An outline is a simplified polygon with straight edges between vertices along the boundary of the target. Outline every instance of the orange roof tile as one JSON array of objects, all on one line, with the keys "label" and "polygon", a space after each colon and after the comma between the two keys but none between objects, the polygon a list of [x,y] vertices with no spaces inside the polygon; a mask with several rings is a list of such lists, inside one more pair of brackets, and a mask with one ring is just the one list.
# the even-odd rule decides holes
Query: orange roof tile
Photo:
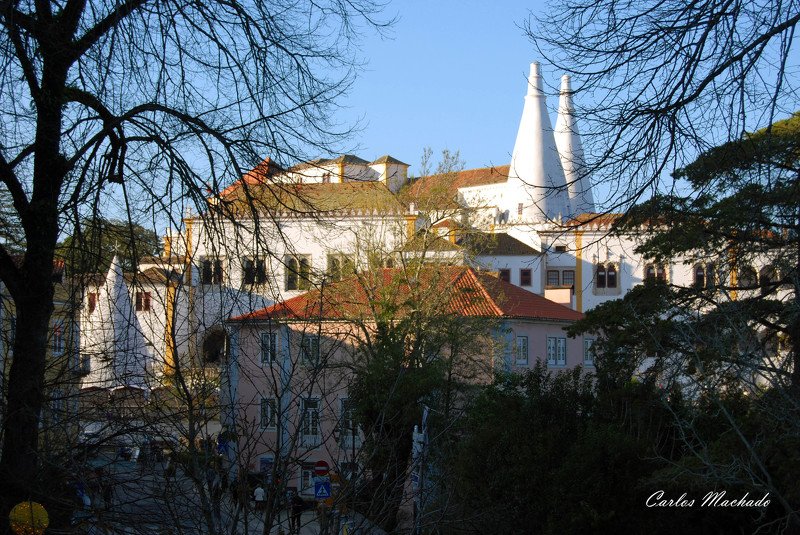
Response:
[{"label": "orange roof tile", "polygon": [[279,165],[269,158],[266,158],[251,170],[244,174],[242,178],[232,184],[223,190],[220,194],[222,198],[234,192],[244,184],[248,186],[253,186],[266,183],[268,178],[284,171]]},{"label": "orange roof tile", "polygon": [[606,228],[612,225],[618,220],[623,217],[623,214],[615,213],[583,213],[575,216],[567,222],[565,226],[570,227]]},{"label": "orange roof tile", "polygon": [[421,202],[430,201],[444,204],[445,200],[453,202],[459,188],[505,183],[507,181],[510,165],[490,167],[467,170],[457,172],[421,177],[412,183],[404,195],[407,202]]},{"label": "orange roof tile", "polygon": [[[428,268],[421,271],[418,284],[427,290],[426,297],[432,299],[442,298],[441,309],[444,313],[474,317],[527,319],[548,321],[571,322],[584,317],[581,313],[505,282],[485,273],[479,273],[470,268],[450,266]],[[400,268],[382,270],[361,275],[358,282],[348,280],[330,285],[324,291],[314,290],[264,309],[233,318],[230,321],[267,320],[311,320],[315,319],[342,320],[361,318],[369,319],[374,314],[373,307],[381,304],[395,308],[398,316],[406,314],[413,283],[405,278]],[[370,295],[383,297],[369,299],[368,290]]]}]

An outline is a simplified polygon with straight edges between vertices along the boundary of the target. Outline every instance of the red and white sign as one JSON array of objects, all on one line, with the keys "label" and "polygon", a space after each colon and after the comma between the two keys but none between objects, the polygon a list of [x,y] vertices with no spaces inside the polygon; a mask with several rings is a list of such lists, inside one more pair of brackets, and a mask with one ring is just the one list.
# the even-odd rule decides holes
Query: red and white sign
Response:
[{"label": "red and white sign", "polygon": [[325,460],[320,460],[315,463],[314,468],[314,474],[320,477],[328,475],[330,468],[329,464]]}]

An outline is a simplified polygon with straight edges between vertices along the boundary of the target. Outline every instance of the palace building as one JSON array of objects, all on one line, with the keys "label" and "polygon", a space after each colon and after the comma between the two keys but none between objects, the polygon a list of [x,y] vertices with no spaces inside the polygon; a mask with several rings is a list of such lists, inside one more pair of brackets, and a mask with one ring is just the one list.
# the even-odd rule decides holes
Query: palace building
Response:
[{"label": "palace building", "polygon": [[[161,257],[141,259],[136,273],[123,273],[117,263],[86,287],[80,316],[82,387],[93,392],[136,388],[148,393],[174,386],[176,371],[197,384],[211,384],[214,392],[203,399],[222,409],[209,416],[213,428],[236,434],[241,454],[243,429],[260,438],[250,443],[249,469],[267,471],[287,448],[301,448],[299,465],[304,466],[319,457],[320,438],[327,432],[333,436],[347,415],[347,380],[328,376],[315,387],[306,368],[297,378],[287,376],[288,366],[328,348],[339,356],[342,337],[305,334],[312,319],[327,329],[347,319],[328,307],[324,315],[296,309],[313,296],[321,302],[347,286],[357,273],[394,272],[418,264],[454,269],[453,280],[486,297],[487,315],[503,323],[491,344],[489,367],[513,370],[532,366],[537,359],[553,370],[593,366],[592,340],[567,340],[562,328],[601,303],[618,298],[650,276],[678,285],[711,285],[719,275],[712,264],[685,264],[680,258],[660,265],[647,262],[634,252],[640,235],[610,234],[615,214],[598,214],[573,107],[569,76],[562,78],[555,128],[548,112],[539,64],[533,63],[525,92],[520,123],[509,165],[458,171],[409,180],[409,166],[388,154],[369,162],[351,154],[305,162],[285,169],[268,158],[242,178],[209,199],[203,214],[185,214],[182,227],[168,232]],[[274,436],[277,423],[294,415],[302,440],[289,446]],[[356,462],[337,435],[338,446],[322,455],[336,464]],[[307,492],[309,467],[296,472],[292,485]],[[756,278],[769,265],[751,268]]]}]

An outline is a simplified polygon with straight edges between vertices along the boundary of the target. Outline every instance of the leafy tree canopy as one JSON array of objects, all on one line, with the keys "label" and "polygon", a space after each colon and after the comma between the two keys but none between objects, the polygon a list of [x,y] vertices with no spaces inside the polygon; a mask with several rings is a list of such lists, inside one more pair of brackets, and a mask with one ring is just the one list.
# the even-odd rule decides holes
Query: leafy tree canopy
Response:
[{"label": "leafy tree canopy", "polygon": [[140,225],[125,221],[94,218],[83,220],[74,234],[63,240],[59,245],[57,254],[64,258],[69,273],[106,273],[115,254],[119,258],[122,268],[127,271],[134,270],[140,258],[144,256],[160,254],[161,245],[159,236],[154,232]]}]

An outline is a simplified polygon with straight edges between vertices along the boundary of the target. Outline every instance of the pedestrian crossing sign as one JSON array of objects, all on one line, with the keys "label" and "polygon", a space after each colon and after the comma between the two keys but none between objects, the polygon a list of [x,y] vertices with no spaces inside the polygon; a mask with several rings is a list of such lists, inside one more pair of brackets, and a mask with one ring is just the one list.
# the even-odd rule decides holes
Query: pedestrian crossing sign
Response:
[{"label": "pedestrian crossing sign", "polygon": [[330,481],[316,481],[315,484],[315,499],[325,499],[331,497],[331,486]]}]

